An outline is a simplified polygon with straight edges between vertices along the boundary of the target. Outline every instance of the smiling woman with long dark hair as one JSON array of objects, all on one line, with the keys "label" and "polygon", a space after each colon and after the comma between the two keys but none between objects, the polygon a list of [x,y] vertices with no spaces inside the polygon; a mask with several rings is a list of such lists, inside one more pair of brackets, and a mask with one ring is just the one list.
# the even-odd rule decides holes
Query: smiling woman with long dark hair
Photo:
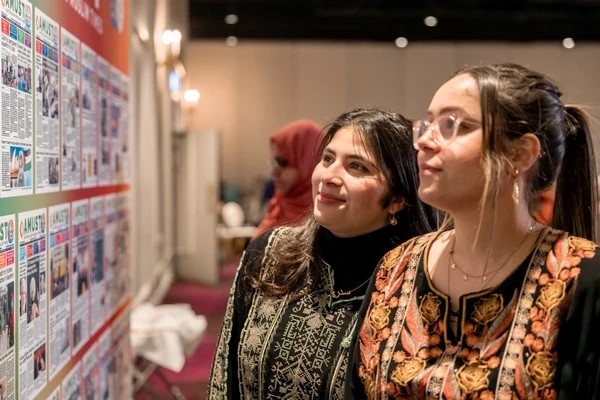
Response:
[{"label": "smiling woman with long dark hair", "polygon": [[411,122],[398,114],[384,111],[359,109],[340,115],[326,130],[319,152],[319,160],[312,174],[312,194],[314,201],[312,213],[301,225],[276,228],[266,232],[251,243],[243,255],[230,297],[213,365],[208,397],[212,399],[281,397],[299,399],[342,399],[350,341],[357,324],[357,314],[377,263],[386,252],[411,237],[428,232],[436,227],[435,211],[420,202],[417,195],[418,180],[416,159],[411,137]]}]

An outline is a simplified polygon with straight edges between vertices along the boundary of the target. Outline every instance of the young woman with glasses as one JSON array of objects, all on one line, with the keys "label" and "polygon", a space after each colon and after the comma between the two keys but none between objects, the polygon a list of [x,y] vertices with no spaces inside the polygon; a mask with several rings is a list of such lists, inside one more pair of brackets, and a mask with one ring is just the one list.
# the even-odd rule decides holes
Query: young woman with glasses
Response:
[{"label": "young woman with glasses", "polygon": [[[414,144],[418,152],[421,200],[446,212],[449,218],[439,231],[408,241],[387,254],[375,274],[363,311],[365,315],[354,351],[347,398],[458,399],[600,399],[600,260],[596,254],[596,184],[595,161],[588,120],[580,108],[562,103],[560,90],[548,77],[515,64],[470,67],[459,71],[436,92],[429,107],[427,119],[414,123]],[[556,184],[554,212],[551,227],[537,223],[533,216],[539,194]]]},{"label": "young woman with glasses", "polygon": [[314,205],[311,215],[299,226],[280,227],[269,231],[250,243],[244,254],[233,286],[212,369],[208,399],[240,398],[342,399],[351,337],[358,323],[357,314],[376,264],[385,253],[410,238],[430,231],[437,226],[434,212],[418,200],[417,191],[418,183],[416,154],[412,146],[412,123],[398,114],[384,111],[359,109],[341,115],[327,128],[319,150],[320,159],[312,174],[312,193]]}]

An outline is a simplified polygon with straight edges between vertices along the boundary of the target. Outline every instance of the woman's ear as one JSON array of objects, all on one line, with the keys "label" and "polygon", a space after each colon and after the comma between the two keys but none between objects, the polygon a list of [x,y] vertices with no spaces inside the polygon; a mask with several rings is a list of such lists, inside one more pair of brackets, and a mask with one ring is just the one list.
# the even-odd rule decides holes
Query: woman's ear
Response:
[{"label": "woman's ear", "polygon": [[406,204],[406,200],[403,197],[399,197],[394,199],[390,205],[389,210],[389,214],[394,214],[400,211],[405,208]]},{"label": "woman's ear", "polygon": [[541,153],[541,145],[539,140],[535,134],[531,133],[526,133],[512,143],[512,148],[509,152],[509,158],[513,168],[521,173],[523,173],[530,169],[535,164]]}]

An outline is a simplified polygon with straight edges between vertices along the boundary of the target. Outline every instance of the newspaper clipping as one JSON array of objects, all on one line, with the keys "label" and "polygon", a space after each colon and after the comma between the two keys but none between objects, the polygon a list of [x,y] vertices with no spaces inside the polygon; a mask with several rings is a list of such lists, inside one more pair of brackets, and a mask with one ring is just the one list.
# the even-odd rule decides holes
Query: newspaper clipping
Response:
[{"label": "newspaper clipping", "polygon": [[[31,398],[38,394],[47,382],[46,352],[46,226],[46,208],[19,213],[18,224],[19,228],[18,239],[19,246],[18,261],[19,290],[25,297],[25,308],[20,304],[19,321],[19,390],[22,398]],[[22,292],[25,287],[25,293]]]},{"label": "newspaper clipping", "polygon": [[130,145],[129,140],[129,130],[128,126],[129,122],[129,77],[122,73],[121,86],[122,99],[121,118],[121,130],[120,134],[121,138],[120,156],[121,168],[121,182],[130,182],[130,162],[129,155],[130,157],[129,148]]},{"label": "newspaper clipping", "polygon": [[80,41],[68,31],[61,27],[61,75],[62,93],[61,97],[62,107],[62,160],[61,177],[62,189],[79,189],[81,184],[80,151],[80,78],[81,73],[80,58]]},{"label": "newspaper clipping", "polygon": [[70,342],[69,338],[70,316],[69,267],[69,257],[70,235],[69,228],[70,214],[69,203],[49,207],[49,244],[48,249],[49,275],[49,361],[50,381],[70,359]]},{"label": "newspaper clipping", "polygon": [[115,272],[114,277],[115,305],[117,308],[126,297],[129,289],[129,248],[129,207],[130,201],[128,192],[122,192],[116,195],[117,226],[116,233],[116,246],[115,250],[116,260]]},{"label": "newspaper clipping", "polygon": [[116,198],[115,194],[110,194],[105,196],[105,209],[106,221],[104,231],[104,257],[106,297],[106,313],[108,317],[115,311],[115,307],[117,303],[117,296],[114,284],[115,271],[117,262],[115,250],[116,250],[116,231],[117,225]]},{"label": "newspaper clipping", "polygon": [[82,102],[81,100],[82,118],[82,187],[90,187],[97,186],[98,182],[97,159],[97,107],[98,89],[96,67],[96,53],[88,46],[82,43],[81,47],[82,65]]},{"label": "newspaper clipping", "polygon": [[110,80],[110,65],[103,57],[97,56],[98,76],[98,106],[99,152],[99,185],[109,185],[111,182],[110,157],[109,122],[109,102],[111,87]]},{"label": "newspaper clipping", "polygon": [[109,125],[110,147],[111,161],[110,159],[112,179],[113,183],[118,181],[121,165],[120,158],[120,143],[121,137],[120,132],[122,128],[121,121],[122,98],[121,95],[121,72],[115,67],[111,65],[110,74],[111,89],[110,104]]},{"label": "newspaper clipping", "polygon": [[98,342],[95,342],[88,350],[83,357],[82,364],[83,382],[82,380],[83,392],[83,399],[100,399],[100,384],[99,380],[100,376],[99,372],[98,347]]},{"label": "newspaper clipping", "polygon": [[4,1],[0,2],[1,16],[1,39],[0,54],[2,70],[2,80],[0,101],[2,134],[1,139],[2,143],[1,150],[2,156],[1,179],[1,197],[8,197],[33,194],[32,173],[33,119],[32,100],[32,5],[28,2],[16,0],[11,2]]},{"label": "newspaper clipping", "polygon": [[[15,399],[15,393],[15,320],[16,316],[15,307],[17,300],[15,296],[15,283],[14,279],[15,269],[15,250],[16,236],[15,225],[16,221],[14,215],[0,217],[0,399]],[[26,291],[22,291],[21,301],[24,305],[19,307],[26,307]]]},{"label": "newspaper clipping", "polygon": [[94,333],[101,327],[104,322],[106,317],[105,304],[104,256],[104,227],[105,223],[104,210],[104,196],[97,196],[90,199],[90,216],[92,263],[91,278],[91,332]]},{"label": "newspaper clipping", "polygon": [[72,203],[71,207],[72,215],[71,219],[72,223],[71,246],[72,252],[71,262],[72,266],[71,270],[72,318],[71,336],[72,352],[74,354],[78,351],[89,338],[89,329],[90,323],[89,319],[90,293],[89,295],[91,259],[89,241],[89,199],[83,199]]},{"label": "newspaper clipping", "polygon": [[69,372],[65,377],[61,384],[62,388],[62,399],[74,400],[83,399],[83,394],[81,390],[82,367],[82,363],[78,362]]},{"label": "newspaper clipping", "polygon": [[60,134],[59,115],[59,68],[58,64],[59,58],[58,48],[59,44],[59,25],[36,7],[35,12],[35,85],[36,134],[35,149],[35,157],[36,193],[53,192],[60,190],[59,181]]}]

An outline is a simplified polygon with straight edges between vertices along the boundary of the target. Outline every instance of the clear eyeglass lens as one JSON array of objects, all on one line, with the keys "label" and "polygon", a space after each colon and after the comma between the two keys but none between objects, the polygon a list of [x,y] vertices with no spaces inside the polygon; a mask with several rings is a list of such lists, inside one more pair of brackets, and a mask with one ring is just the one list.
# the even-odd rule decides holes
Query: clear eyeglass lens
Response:
[{"label": "clear eyeglass lens", "polygon": [[437,123],[439,133],[443,142],[448,141],[452,139],[455,135],[457,130],[458,124],[457,118],[452,115],[448,116],[445,116],[439,119]]}]

